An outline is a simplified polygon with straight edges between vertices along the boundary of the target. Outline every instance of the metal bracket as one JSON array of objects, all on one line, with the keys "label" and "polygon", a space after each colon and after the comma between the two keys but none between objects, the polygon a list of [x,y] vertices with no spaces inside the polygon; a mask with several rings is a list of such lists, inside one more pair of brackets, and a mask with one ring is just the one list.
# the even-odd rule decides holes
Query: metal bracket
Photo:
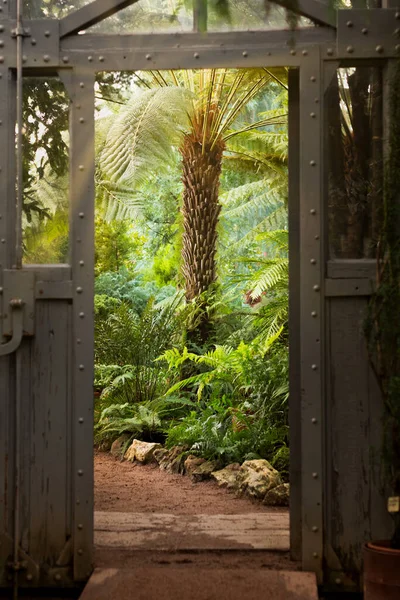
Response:
[{"label": "metal bracket", "polygon": [[339,10],[337,14],[337,47],[338,55],[350,58],[393,57],[400,56],[400,9],[382,9],[365,9]]},{"label": "metal bracket", "polygon": [[[3,336],[15,337],[15,320],[20,313],[22,324],[22,334],[28,336],[34,335],[35,297],[35,273],[30,271],[12,269],[3,271]],[[18,299],[22,303],[18,306],[15,301]]]},{"label": "metal bracket", "polygon": [[10,21],[3,27],[3,31],[1,35],[3,46],[7,54],[7,60],[10,67],[16,67],[16,45],[15,41],[19,35],[23,37],[23,53],[22,60],[24,68],[34,67],[37,68],[45,68],[59,66],[59,48],[60,44],[59,35],[59,21],[56,19],[38,19],[36,20],[29,20],[29,26],[23,28],[22,32],[18,32],[15,21]]},{"label": "metal bracket", "polygon": [[25,572],[25,579],[28,584],[37,584],[39,581],[40,569],[38,564],[25,552],[20,547],[18,551],[19,555],[19,560],[16,565],[11,559],[13,552],[13,539],[8,535],[3,532],[0,536],[0,552],[1,564],[6,564],[9,571],[9,580],[13,580],[13,574],[16,572],[20,573]]}]

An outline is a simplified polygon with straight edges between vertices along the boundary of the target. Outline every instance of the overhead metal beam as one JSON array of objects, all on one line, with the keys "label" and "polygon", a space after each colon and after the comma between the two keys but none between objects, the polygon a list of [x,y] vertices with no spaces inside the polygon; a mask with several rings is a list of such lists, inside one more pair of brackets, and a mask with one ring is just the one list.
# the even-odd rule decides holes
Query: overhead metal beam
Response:
[{"label": "overhead metal beam", "polygon": [[317,0],[297,0],[297,2],[292,0],[272,0],[277,4],[295,13],[305,17],[320,25],[336,28],[336,10],[326,4]]},{"label": "overhead metal beam", "polygon": [[60,37],[62,38],[79,32],[100,22],[106,18],[131,5],[137,2],[139,0],[94,0],[94,1],[78,10],[73,12],[60,20]]}]

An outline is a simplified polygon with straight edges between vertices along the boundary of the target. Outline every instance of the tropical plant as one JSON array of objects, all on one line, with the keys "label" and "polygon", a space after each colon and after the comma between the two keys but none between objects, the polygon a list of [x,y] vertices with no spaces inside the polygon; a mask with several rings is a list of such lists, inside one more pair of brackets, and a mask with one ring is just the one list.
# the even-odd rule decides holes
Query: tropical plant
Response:
[{"label": "tropical plant", "polygon": [[[108,187],[135,188],[152,170],[176,160],[175,148],[179,150],[182,162],[183,198],[182,212],[183,216],[182,269],[185,281],[185,293],[188,301],[193,301],[209,290],[216,281],[216,263],[215,259],[218,221],[220,210],[218,198],[222,159],[225,151],[235,152],[231,140],[236,136],[250,132],[256,129],[286,123],[284,111],[275,111],[259,120],[248,123],[240,119],[250,101],[257,97],[268,84],[279,82],[283,87],[286,74],[284,70],[274,73],[266,69],[235,70],[224,69],[195,71],[180,71],[168,73],[152,72],[150,78],[140,77],[150,89],[134,94],[110,127],[99,161],[102,179]],[[210,324],[207,311],[205,310],[197,331],[199,340],[203,343],[208,339]]]}]

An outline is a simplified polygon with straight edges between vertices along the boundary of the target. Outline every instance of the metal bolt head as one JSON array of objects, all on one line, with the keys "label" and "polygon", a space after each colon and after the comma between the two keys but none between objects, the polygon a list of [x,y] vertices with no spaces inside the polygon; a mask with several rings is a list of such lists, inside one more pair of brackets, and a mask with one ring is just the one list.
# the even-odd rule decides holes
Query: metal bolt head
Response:
[{"label": "metal bolt head", "polygon": [[79,264],[80,266],[84,266],[84,261],[82,260],[78,262],[80,263]]},{"label": "metal bolt head", "polygon": [[294,56],[296,55],[296,51],[292,49],[291,51],[290,49],[290,53],[293,57]]},{"label": "metal bolt head", "polygon": [[56,581],[61,581],[61,576],[58,572],[54,577]]},{"label": "metal bolt head", "polygon": [[310,115],[311,118],[316,118],[316,113],[315,112],[311,112]]},{"label": "metal bolt head", "polygon": [[79,286],[76,288],[76,292],[79,294],[81,294],[83,290],[83,288]]},{"label": "metal bolt head", "polygon": [[0,40],[0,47],[3,48],[4,46],[4,41],[2,40]]},{"label": "metal bolt head", "polygon": [[320,286],[317,284],[316,283],[313,287],[313,290],[317,292],[318,291],[320,290]]},{"label": "metal bolt head", "polygon": [[243,51],[242,54],[243,57],[247,57],[248,55],[247,51]]},{"label": "metal bolt head", "polygon": [[84,169],[84,166],[83,165],[79,165],[78,169],[81,171],[85,170]]},{"label": "metal bolt head", "polygon": [[0,33],[4,32],[4,25],[1,25],[0,23]]},{"label": "metal bolt head", "polygon": [[310,263],[314,265],[316,264],[316,260],[317,259],[313,258],[311,260],[310,258]]},{"label": "metal bolt head", "polygon": [[79,365],[79,370],[82,371],[84,370],[84,365],[82,364]]},{"label": "metal bolt head", "polygon": [[395,46],[395,48],[396,52],[400,52],[400,44],[399,44]]},{"label": "metal bolt head", "polygon": [[311,314],[312,317],[315,318],[317,317],[317,313],[316,311],[312,311]]},{"label": "metal bolt head", "polygon": [[351,54],[352,53],[354,52],[354,47],[350,45],[346,48],[346,52]]},{"label": "metal bolt head", "polygon": [[4,63],[4,56],[0,56],[0,62],[1,64]]},{"label": "metal bolt head", "polygon": [[78,476],[82,476],[83,474],[83,470],[79,469],[78,472]]},{"label": "metal bolt head", "polygon": [[313,471],[312,476],[315,480],[316,479],[318,478],[318,473],[314,472]]},{"label": "metal bolt head", "polygon": [[64,56],[62,59],[64,63],[68,63],[69,62],[69,58],[68,56]]},{"label": "metal bolt head", "polygon": [[353,27],[353,22],[349,20],[349,21],[346,22],[346,26],[350,28]]},{"label": "metal bolt head", "polygon": [[195,59],[198,59],[199,57],[199,53],[195,52],[193,56],[194,56]]},{"label": "metal bolt head", "polygon": [[303,50],[302,53],[303,56],[307,56],[308,55],[308,51],[307,50]]},{"label": "metal bolt head", "polygon": [[384,49],[382,45],[377,45],[375,49],[377,51],[375,52],[382,53],[383,53]]},{"label": "metal bolt head", "polygon": [[31,45],[34,46],[35,46],[37,42],[35,38],[32,38],[31,41]]},{"label": "metal bolt head", "polygon": [[363,35],[367,35],[368,33],[368,29],[366,28],[362,28],[362,29],[361,31]]},{"label": "metal bolt head", "polygon": [[80,212],[79,215],[80,218],[84,218],[84,213],[82,212]]},{"label": "metal bolt head", "polygon": [[80,312],[79,315],[80,318],[84,318],[85,317],[85,313],[84,312]]},{"label": "metal bolt head", "polygon": [[318,532],[318,527],[317,526],[313,526],[312,529],[312,530],[314,533]]},{"label": "metal bolt head", "polygon": [[46,30],[44,34],[46,38],[47,37],[50,37],[51,35],[50,31]]},{"label": "metal bolt head", "polygon": [[310,79],[311,82],[316,82],[316,77],[315,76],[311,76]]},{"label": "metal bolt head", "polygon": [[100,56],[99,58],[99,62],[104,62],[104,56]]},{"label": "metal bolt head", "polygon": [[313,558],[318,558],[319,556],[317,552],[314,552],[313,554]]},{"label": "metal bolt head", "polygon": [[78,549],[78,555],[82,555],[83,554],[83,550],[82,549]]},{"label": "metal bolt head", "polygon": [[43,61],[45,62],[49,62],[50,60],[50,56],[46,54],[47,55],[43,55]]},{"label": "metal bolt head", "polygon": [[317,365],[316,364],[312,364],[311,367],[311,369],[315,371],[316,369],[317,371]]},{"label": "metal bolt head", "polygon": [[146,54],[145,58],[147,59],[145,60],[151,60],[152,57],[151,54]]},{"label": "metal bolt head", "polygon": [[93,61],[93,57],[92,56],[88,56],[88,61],[91,62]]},{"label": "metal bolt head", "polygon": [[82,125],[85,121],[85,119],[81,117],[79,120],[79,121]]},{"label": "metal bolt head", "polygon": [[79,424],[83,424],[84,422],[83,416],[82,418],[81,416],[78,420]]},{"label": "metal bolt head", "polygon": [[334,53],[334,52],[333,48],[328,48],[327,51],[326,50],[328,56],[332,56]]},{"label": "metal bolt head", "polygon": [[396,12],[395,14],[395,18],[396,20],[400,20],[400,12]]},{"label": "metal bolt head", "polygon": [[314,416],[311,420],[312,424],[316,424],[317,422],[317,420]]},{"label": "metal bolt head", "polygon": [[310,166],[316,166],[316,161],[315,160],[311,160],[310,162]]},{"label": "metal bolt head", "polygon": [[83,528],[83,524],[78,524],[78,526],[77,526],[79,530],[82,530]]}]

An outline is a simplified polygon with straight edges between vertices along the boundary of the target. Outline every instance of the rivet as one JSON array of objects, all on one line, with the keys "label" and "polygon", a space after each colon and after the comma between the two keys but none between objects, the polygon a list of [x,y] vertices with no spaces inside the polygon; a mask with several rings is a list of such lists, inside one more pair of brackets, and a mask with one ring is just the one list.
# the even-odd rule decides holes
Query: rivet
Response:
[{"label": "rivet", "polygon": [[82,555],[83,554],[83,550],[82,549],[78,549],[77,553],[78,551],[78,555]]},{"label": "rivet", "polygon": [[4,56],[0,56],[0,63],[4,63]]},{"label": "rivet", "polygon": [[1,241],[1,242],[3,245],[6,241],[6,239],[2,238]]},{"label": "rivet", "polygon": [[0,288],[0,294],[4,293],[3,292],[3,288],[1,286]]},{"label": "rivet", "polygon": [[328,48],[327,51],[326,50],[328,56],[332,56],[334,54],[334,50],[332,48]]},{"label": "rivet", "polygon": [[80,501],[78,498],[76,501],[76,505],[80,505]]},{"label": "rivet", "polygon": [[83,165],[79,165],[79,167],[78,167],[80,171],[83,171],[84,170],[84,166]]},{"label": "rivet", "polygon": [[26,580],[28,581],[32,581],[33,577],[34,576],[30,573],[29,572],[26,576]]},{"label": "rivet", "polygon": [[4,30],[4,26],[0,24],[0,32],[2,33]]},{"label": "rivet", "polygon": [[316,369],[317,371],[317,365],[316,364],[312,364],[311,367],[311,369],[315,371]]},{"label": "rivet", "polygon": [[48,55],[43,55],[43,61],[45,62],[49,62],[50,60],[50,56]]},{"label": "rivet", "polygon": [[26,63],[28,59],[26,55],[23,55],[22,58],[22,62],[25,63]]},{"label": "rivet", "polygon": [[84,261],[82,260],[78,262],[80,263],[79,264],[80,266],[84,266]]},{"label": "rivet", "polygon": [[311,82],[316,82],[316,77],[315,76],[311,76],[310,79]]},{"label": "rivet", "polygon": [[320,237],[318,234],[314,236],[315,241],[316,240],[319,240],[320,238]]},{"label": "rivet", "polygon": [[290,49],[290,53],[293,57],[294,56],[296,55],[296,51],[292,49],[291,51]]},{"label": "rivet", "polygon": [[82,293],[83,290],[82,287],[77,287],[76,290],[77,293]]},{"label": "rivet", "polygon": [[37,43],[35,38],[32,38],[31,41],[31,45],[33,46],[37,45],[35,44]]},{"label": "rivet", "polygon": [[310,114],[311,119],[312,118],[316,118],[316,113],[312,112]]},{"label": "rivet", "polygon": [[81,117],[79,120],[80,123],[84,123],[85,121],[85,119]]},{"label": "rivet", "polygon": [[395,35],[399,36],[400,34],[400,28],[396,28],[394,32]]},{"label": "rivet", "polygon": [[310,209],[310,214],[315,215],[316,213],[316,209],[312,208],[314,209]]},{"label": "rivet", "polygon": [[318,532],[318,527],[317,526],[313,526],[312,529],[312,530],[314,533]]},{"label": "rivet", "polygon": [[93,57],[92,56],[88,56],[88,61],[91,62],[93,61]]},{"label": "rivet", "polygon": [[318,558],[318,556],[319,556],[317,552],[314,552],[313,554],[313,558]]},{"label": "rivet", "polygon": [[312,160],[310,162],[310,166],[315,166],[316,165],[316,161]]},{"label": "rivet", "polygon": [[317,259],[313,258],[311,260],[310,258],[310,263],[314,265],[316,264],[316,260]]},{"label": "rivet", "polygon": [[384,49],[382,45],[378,45],[377,47],[376,45],[376,49],[375,47],[376,52],[381,53],[385,50]]},{"label": "rivet", "polygon": [[79,530],[82,530],[83,528],[83,524],[79,523],[81,524],[77,524],[79,525],[77,526]]},{"label": "rivet", "polygon": [[315,99],[314,97],[314,101],[317,105],[319,103],[319,99],[317,96]]},{"label": "rivet", "polygon": [[316,311],[312,311],[311,314],[312,317],[315,318],[317,317],[317,315]]},{"label": "rivet", "polygon": [[145,60],[151,60],[152,57],[151,54],[146,54],[145,58],[147,59]]},{"label": "rivet", "polygon": [[242,54],[243,57],[247,57],[248,55],[247,51],[243,51]]},{"label": "rivet", "polygon": [[195,52],[193,56],[194,56],[195,59],[198,59],[199,57],[199,53]]},{"label": "rivet", "polygon": [[335,584],[337,585],[341,585],[342,584],[342,580],[340,578],[336,578],[335,580]]},{"label": "rivet", "polygon": [[80,88],[84,88],[85,87],[84,82],[80,82],[79,86],[80,84]]},{"label": "rivet", "polygon": [[82,364],[79,365],[79,370],[82,371],[84,370],[84,365]]},{"label": "rivet", "polygon": [[316,292],[320,290],[320,286],[316,284],[313,286],[313,290],[316,291]]},{"label": "rivet", "polygon": [[78,476],[82,476],[83,474],[83,470],[79,469],[78,472]]},{"label": "rivet", "polygon": [[2,120],[0,120],[0,127],[2,124]]},{"label": "rivet", "polygon": [[79,423],[82,424],[84,423],[84,420],[81,416],[78,420]]},{"label": "rivet", "polygon": [[353,22],[349,20],[348,22],[347,20],[346,26],[350,28],[353,27]]},{"label": "rivet", "polygon": [[398,53],[400,50],[400,45],[396,45],[395,48],[395,49]]},{"label": "rivet", "polygon": [[84,213],[82,212],[79,213],[79,218],[84,218]]},{"label": "rivet", "polygon": [[354,51],[354,47],[350,45],[346,48],[347,53],[353,53]]},{"label": "rivet", "polygon": [[99,62],[104,62],[104,57],[102,56],[99,57]]},{"label": "rivet", "polygon": [[81,344],[81,339],[79,338],[77,338],[77,344]]},{"label": "rivet", "polygon": [[58,572],[54,577],[56,581],[61,581],[61,576]]},{"label": "rivet", "polygon": [[46,30],[48,31],[45,31],[44,35],[46,36],[44,37],[50,37],[51,35],[50,31]]},{"label": "rivet", "polygon": [[395,15],[395,19],[400,20],[400,12],[396,12]]},{"label": "rivet", "polygon": [[362,28],[362,29],[361,31],[363,35],[367,35],[368,33],[368,29],[366,28]]},{"label": "rivet", "polygon": [[2,40],[0,40],[0,46],[1,48],[4,47],[4,41]]},{"label": "rivet", "polygon": [[302,53],[303,56],[307,56],[308,55],[308,51],[307,50],[303,50]]},{"label": "rivet", "polygon": [[318,478],[318,473],[314,472],[313,471],[312,476],[315,480],[316,479]]},{"label": "rivet", "polygon": [[85,313],[84,312],[80,312],[79,315],[80,318],[84,318],[85,317]]},{"label": "rivet", "polygon": [[312,423],[315,424],[317,423],[317,420],[314,416],[311,420]]}]

